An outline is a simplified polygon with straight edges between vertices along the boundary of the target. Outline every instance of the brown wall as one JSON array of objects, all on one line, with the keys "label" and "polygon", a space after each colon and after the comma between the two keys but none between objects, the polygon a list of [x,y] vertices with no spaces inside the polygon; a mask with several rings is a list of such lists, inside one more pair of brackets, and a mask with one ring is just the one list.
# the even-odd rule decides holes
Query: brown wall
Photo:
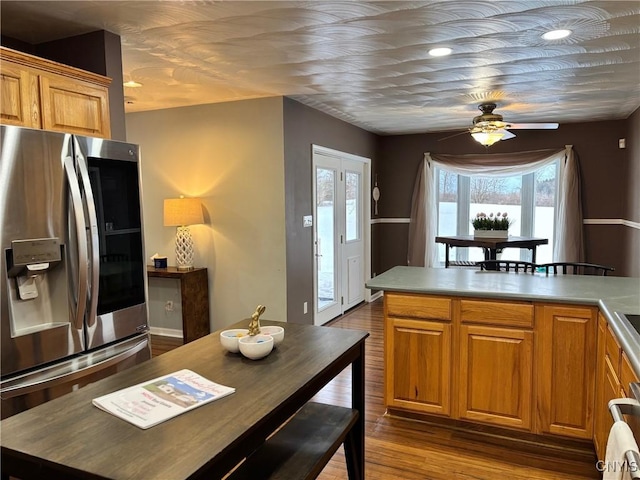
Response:
[{"label": "brown wall", "polygon": [[640,227],[640,193],[640,107],[629,117],[628,121],[626,139],[628,171],[626,189],[626,214],[624,218],[630,222],[635,222],[635,228],[630,226],[626,228],[625,247],[625,256],[628,260],[629,267],[627,271],[629,276],[640,277]]},{"label": "brown wall", "polygon": [[[618,139],[628,136],[629,122],[625,120],[561,125],[558,130],[515,130],[516,138],[498,143],[488,149],[478,144],[466,133],[443,141],[451,132],[381,137],[379,156],[379,185],[382,191],[379,212],[381,218],[408,218],[410,214],[411,198],[416,172],[425,152],[458,154],[467,153],[499,153],[563,147],[568,144],[573,145],[580,162],[582,178],[582,192],[583,214],[585,219],[612,219],[612,225],[585,225],[585,237],[587,261],[615,266],[618,275],[631,275],[630,262],[635,260],[625,253],[629,227],[619,224],[619,220],[625,218],[627,207],[627,191],[632,189],[628,179],[631,171],[629,153],[631,149],[618,149]],[[380,252],[379,266],[381,271],[406,262],[408,223],[383,223],[378,226]],[[640,207],[633,214],[640,216]],[[636,167],[635,174],[637,178],[640,167]]]},{"label": "brown wall", "polygon": [[[313,247],[312,228],[304,228],[302,221],[304,215],[313,214],[312,197],[312,145],[317,145],[372,159],[372,179],[376,171],[376,152],[378,137],[375,135],[288,98],[284,98],[283,112],[284,122],[285,194],[286,225],[287,301],[287,321],[297,323],[313,323]],[[308,314],[303,316],[303,304],[308,301]]]}]

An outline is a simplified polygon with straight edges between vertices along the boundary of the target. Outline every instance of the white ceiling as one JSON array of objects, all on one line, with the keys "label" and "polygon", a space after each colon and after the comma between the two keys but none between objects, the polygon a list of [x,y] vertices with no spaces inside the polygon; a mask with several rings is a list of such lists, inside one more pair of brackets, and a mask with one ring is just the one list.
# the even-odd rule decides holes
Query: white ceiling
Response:
[{"label": "white ceiling", "polygon": [[[375,133],[397,134],[469,128],[481,101],[492,100],[498,104],[497,112],[510,122],[553,122],[566,123],[626,118],[640,106],[640,1],[475,0],[366,2],[362,1],[45,1],[0,1],[2,34],[34,44],[103,28],[121,36],[124,78],[142,82],[143,88],[125,88],[126,112],[284,95]],[[540,39],[545,30],[568,28],[574,33],[566,39],[549,42]],[[444,46],[454,49],[449,57],[429,57],[428,49]]]}]

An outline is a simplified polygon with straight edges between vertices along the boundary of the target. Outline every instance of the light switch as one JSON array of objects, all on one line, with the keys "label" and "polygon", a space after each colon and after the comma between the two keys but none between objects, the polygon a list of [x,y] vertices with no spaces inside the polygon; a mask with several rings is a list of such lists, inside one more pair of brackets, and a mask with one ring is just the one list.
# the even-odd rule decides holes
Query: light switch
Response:
[{"label": "light switch", "polygon": [[311,227],[313,224],[313,219],[312,215],[306,215],[304,216],[303,217],[303,227]]}]

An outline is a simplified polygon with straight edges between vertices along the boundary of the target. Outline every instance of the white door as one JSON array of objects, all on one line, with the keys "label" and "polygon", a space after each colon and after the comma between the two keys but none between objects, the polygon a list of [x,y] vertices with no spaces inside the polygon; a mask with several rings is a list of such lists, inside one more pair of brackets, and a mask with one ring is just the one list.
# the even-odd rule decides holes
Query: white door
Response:
[{"label": "white door", "polygon": [[313,156],[314,234],[314,298],[314,324],[321,325],[340,315],[345,311],[363,301],[365,297],[365,238],[368,232],[364,227],[365,211],[365,191],[368,191],[365,175],[365,163],[367,159],[315,147]]}]

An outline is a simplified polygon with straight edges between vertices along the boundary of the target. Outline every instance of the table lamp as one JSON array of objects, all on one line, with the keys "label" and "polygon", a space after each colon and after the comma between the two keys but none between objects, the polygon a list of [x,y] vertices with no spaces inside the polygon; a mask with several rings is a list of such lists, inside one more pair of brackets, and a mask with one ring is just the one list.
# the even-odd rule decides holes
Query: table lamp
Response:
[{"label": "table lamp", "polygon": [[164,199],[164,226],[177,226],[176,240],[175,249],[177,266],[178,270],[188,270],[193,269],[193,261],[194,251],[193,240],[189,229],[189,225],[204,223],[201,200],[198,198],[186,198],[182,195],[180,198]]}]

